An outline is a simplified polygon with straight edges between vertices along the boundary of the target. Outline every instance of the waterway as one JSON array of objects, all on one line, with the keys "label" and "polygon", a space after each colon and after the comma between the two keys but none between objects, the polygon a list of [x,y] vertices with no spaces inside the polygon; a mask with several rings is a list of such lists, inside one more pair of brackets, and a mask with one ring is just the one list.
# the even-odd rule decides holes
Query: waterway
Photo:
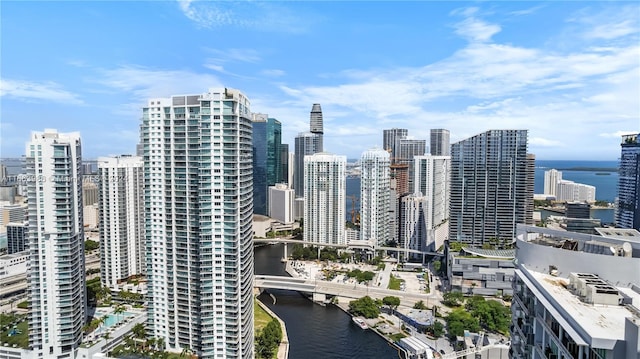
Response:
[{"label": "waterway", "polygon": [[[350,316],[335,306],[331,305],[323,306],[315,304],[298,292],[278,290],[268,290],[275,298],[275,304],[269,294],[265,293],[257,297],[285,322],[290,345],[289,358],[320,359],[325,359],[379,358],[384,359],[399,358],[398,352],[383,339],[370,330],[362,330],[352,322]],[[278,244],[259,247],[255,248],[255,274],[287,275],[281,262],[284,244]]]}]

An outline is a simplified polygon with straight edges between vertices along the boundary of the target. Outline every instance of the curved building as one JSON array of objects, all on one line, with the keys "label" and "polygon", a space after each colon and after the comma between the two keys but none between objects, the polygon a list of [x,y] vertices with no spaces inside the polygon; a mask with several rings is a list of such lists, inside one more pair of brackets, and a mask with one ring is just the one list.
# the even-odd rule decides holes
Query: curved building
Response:
[{"label": "curved building", "polygon": [[542,358],[637,359],[640,355],[640,233],[634,230],[598,228],[599,235],[590,235],[531,226],[517,225],[515,272],[513,284],[511,339],[510,358]]}]

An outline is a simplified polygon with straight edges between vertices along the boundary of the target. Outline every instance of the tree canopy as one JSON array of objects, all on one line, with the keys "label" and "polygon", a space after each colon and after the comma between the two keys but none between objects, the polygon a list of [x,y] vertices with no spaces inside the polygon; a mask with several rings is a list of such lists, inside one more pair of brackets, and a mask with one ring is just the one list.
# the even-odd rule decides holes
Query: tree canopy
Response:
[{"label": "tree canopy", "polygon": [[380,313],[380,311],[374,300],[370,296],[366,296],[359,299],[349,302],[349,312],[357,316],[362,316],[366,318],[376,318]]}]

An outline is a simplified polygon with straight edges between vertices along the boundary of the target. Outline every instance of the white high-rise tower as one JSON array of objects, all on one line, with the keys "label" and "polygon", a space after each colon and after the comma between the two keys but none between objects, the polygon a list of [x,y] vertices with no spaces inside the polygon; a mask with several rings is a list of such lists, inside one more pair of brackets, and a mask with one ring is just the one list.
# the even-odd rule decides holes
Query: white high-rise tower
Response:
[{"label": "white high-rise tower", "polygon": [[304,229],[303,233],[305,241],[317,243],[342,244],[346,243],[345,232],[345,211],[346,179],[345,175],[346,167],[346,157],[327,153],[315,153],[317,154],[304,156]]},{"label": "white high-rise tower", "polygon": [[163,339],[168,350],[180,353],[186,347],[202,358],[254,358],[253,294],[252,195],[252,125],[249,99],[238,90],[220,88],[201,94],[151,99],[143,109],[142,144],[144,154],[147,269],[149,298],[148,311],[148,332],[150,336]]},{"label": "white high-rise tower", "polygon": [[119,290],[118,282],[131,276],[146,273],[145,259],[144,222],[144,179],[142,158],[137,156],[119,156],[117,157],[103,157],[98,159],[99,197],[99,205],[100,219],[99,223],[100,237],[101,267],[101,284],[113,290]]},{"label": "white high-rise tower", "polygon": [[552,169],[544,172],[544,194],[552,196],[556,196],[557,192],[557,188],[558,184],[562,181],[562,172],[555,169]]},{"label": "white high-rise tower", "polygon": [[360,205],[361,224],[360,239],[367,241],[373,241],[375,245],[383,245],[384,242],[391,239],[391,232],[389,215],[390,207],[390,156],[388,152],[382,149],[374,148],[363,153],[361,157],[361,172]]},{"label": "white high-rise tower", "polygon": [[441,246],[448,237],[449,229],[448,225],[449,217],[450,173],[450,156],[439,156],[425,155],[414,157],[414,165],[415,171],[414,175],[415,193],[419,193],[425,197],[426,205],[424,208],[424,212],[426,231],[426,249],[435,250]]},{"label": "white high-rise tower", "polygon": [[30,309],[29,316],[29,344],[38,357],[51,358],[75,358],[83,336],[82,329],[85,323],[87,314],[86,308],[87,304],[85,278],[84,238],[82,204],[81,142],[79,133],[62,134],[48,129],[43,132],[33,132],[26,146],[26,167],[28,176],[27,189],[28,206],[29,272],[28,276]]}]

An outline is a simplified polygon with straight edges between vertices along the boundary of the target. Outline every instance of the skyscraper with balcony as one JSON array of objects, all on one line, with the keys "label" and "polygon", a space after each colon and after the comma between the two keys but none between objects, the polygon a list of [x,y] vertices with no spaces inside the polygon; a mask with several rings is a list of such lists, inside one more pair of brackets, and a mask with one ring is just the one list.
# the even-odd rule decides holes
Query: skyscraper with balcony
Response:
[{"label": "skyscraper with balcony", "polygon": [[310,114],[310,132],[316,134],[319,138],[319,143],[316,152],[324,152],[323,145],[323,132],[324,134],[323,125],[323,116],[322,112],[321,105],[315,102],[312,107]]},{"label": "skyscraper with balcony", "polygon": [[344,244],[346,240],[345,235],[345,211],[346,179],[345,175],[346,167],[346,157],[322,152],[304,157],[304,224],[303,235],[304,241],[316,243],[339,244]]},{"label": "skyscraper with balcony", "polygon": [[453,144],[451,158],[450,235],[451,240],[477,246],[490,242],[500,247],[510,244],[515,234],[516,224],[533,224],[533,214],[534,157],[527,154],[527,130],[491,130]]},{"label": "skyscraper with balcony", "polygon": [[622,136],[620,164],[619,169],[618,196],[618,204],[616,214],[616,226],[622,228],[632,228],[640,230],[640,133],[636,134]]},{"label": "skyscraper with balcony", "polygon": [[558,182],[562,181],[562,172],[555,169],[551,169],[544,172],[544,194],[556,197],[557,191]]},{"label": "skyscraper with balcony", "polygon": [[414,175],[415,193],[421,194],[426,198],[427,204],[424,209],[426,232],[426,247],[432,250],[439,248],[449,236],[449,209],[450,187],[450,168],[451,160],[449,156],[441,156],[426,155],[414,157]]},{"label": "skyscraper with balcony", "polygon": [[361,224],[360,240],[371,241],[376,245],[382,245],[384,242],[392,239],[389,215],[390,209],[390,158],[389,153],[382,149],[378,148],[374,148],[363,153],[361,157],[360,211]]},{"label": "skyscraper with balcony", "polygon": [[389,129],[383,130],[383,149],[390,153],[391,163],[394,164],[396,163],[396,158],[398,155],[398,148],[399,140],[408,137],[408,129],[393,128]]},{"label": "skyscraper with balcony", "polygon": [[249,99],[237,89],[215,88],[201,94],[151,99],[143,109],[142,142],[144,153],[145,195],[148,292],[148,336],[163,339],[167,349],[176,353],[188,348],[202,358],[254,358],[253,296],[252,201],[253,197],[252,148],[252,125]]},{"label": "skyscraper with balcony", "polygon": [[254,170],[253,179],[254,213],[262,215],[268,215],[268,187],[276,184],[282,182],[281,173],[281,123],[277,120],[269,117],[265,114],[254,113],[252,117],[253,119],[253,165]]},{"label": "skyscraper with balcony", "polygon": [[430,134],[430,154],[434,156],[450,156],[450,131],[445,129],[431,129]]},{"label": "skyscraper with balcony", "polygon": [[310,132],[303,132],[298,134],[295,139],[295,153],[294,180],[294,188],[296,197],[304,197],[304,185],[305,181],[304,172],[304,160],[305,156],[314,154],[320,152],[319,150],[322,146],[322,138],[319,134]]},{"label": "skyscraper with balcony", "polygon": [[79,133],[59,133],[55,130],[48,129],[43,132],[33,132],[26,146],[26,168],[28,177],[34,179],[27,182],[28,213],[29,269],[28,279],[30,311],[29,316],[29,346],[37,356],[47,358],[75,358],[83,336],[82,330],[87,316],[87,304],[85,280],[84,235],[82,208],[82,197],[81,142]]},{"label": "skyscraper with balcony", "polygon": [[98,159],[98,171],[99,185],[98,194],[100,249],[100,257],[101,263],[100,274],[101,284],[113,290],[120,290],[119,282],[132,276],[146,273],[145,256],[144,205],[144,184],[143,161],[141,157],[135,156],[118,156],[114,157],[102,157]]}]

